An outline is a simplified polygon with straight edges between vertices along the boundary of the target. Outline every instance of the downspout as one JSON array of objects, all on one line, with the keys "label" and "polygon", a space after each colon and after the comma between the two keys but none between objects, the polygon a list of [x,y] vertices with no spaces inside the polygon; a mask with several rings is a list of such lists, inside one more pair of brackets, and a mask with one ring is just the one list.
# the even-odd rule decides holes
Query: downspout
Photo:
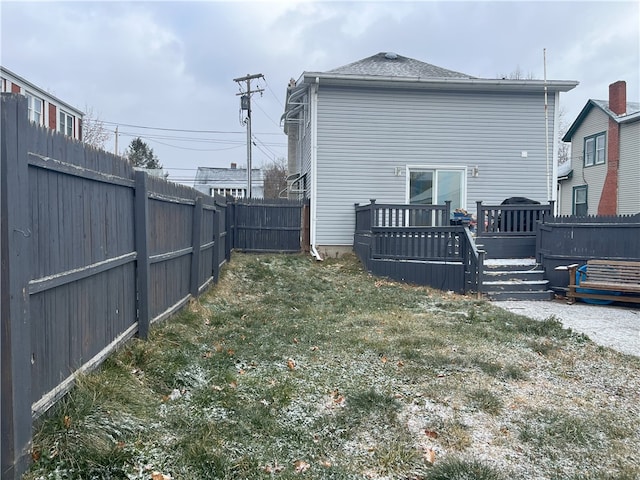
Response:
[{"label": "downspout", "polygon": [[316,233],[317,211],[317,120],[318,90],[319,78],[315,77],[315,84],[311,85],[310,92],[311,136],[311,184],[310,207],[310,251],[313,257],[319,261],[323,260],[316,247]]},{"label": "downspout", "polygon": [[558,199],[558,159],[559,135],[559,127],[560,129],[559,120],[560,111],[559,100],[560,92],[556,90],[554,101],[554,121],[552,155],[552,168],[553,166],[552,175],[553,182],[552,195],[552,199],[554,202],[555,207],[552,213],[555,216],[559,210]]}]

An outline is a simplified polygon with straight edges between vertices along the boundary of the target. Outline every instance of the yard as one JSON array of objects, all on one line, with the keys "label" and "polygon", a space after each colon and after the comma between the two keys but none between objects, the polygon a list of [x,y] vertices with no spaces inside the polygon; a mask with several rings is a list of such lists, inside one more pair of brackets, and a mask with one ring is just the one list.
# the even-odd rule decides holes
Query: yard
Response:
[{"label": "yard", "polygon": [[133,340],[105,362],[99,371],[80,379],[76,388],[37,424],[33,452],[34,465],[25,479],[259,479],[263,478],[368,479],[637,479],[640,475],[640,359],[595,345],[586,337],[564,329],[557,320],[536,321],[504,311],[487,302],[384,280],[365,273],[353,255],[317,263],[303,255],[255,255],[234,253],[218,284],[178,316],[152,327],[148,341]]}]

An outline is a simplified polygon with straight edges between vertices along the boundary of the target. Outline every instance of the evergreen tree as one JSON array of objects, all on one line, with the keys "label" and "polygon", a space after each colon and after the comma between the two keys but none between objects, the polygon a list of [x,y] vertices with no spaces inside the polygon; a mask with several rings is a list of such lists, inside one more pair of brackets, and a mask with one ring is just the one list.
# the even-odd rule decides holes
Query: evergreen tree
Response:
[{"label": "evergreen tree", "polygon": [[139,136],[131,141],[126,153],[128,159],[134,166],[149,169],[158,169],[163,167],[153,152],[153,149],[146,144]]}]

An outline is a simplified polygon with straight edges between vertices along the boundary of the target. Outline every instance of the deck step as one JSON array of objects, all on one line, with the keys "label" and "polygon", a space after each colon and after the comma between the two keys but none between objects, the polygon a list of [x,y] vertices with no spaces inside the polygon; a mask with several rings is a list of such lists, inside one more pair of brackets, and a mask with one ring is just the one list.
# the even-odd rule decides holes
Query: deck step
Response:
[{"label": "deck step", "polygon": [[549,282],[544,279],[544,271],[533,258],[519,258],[517,259],[490,259],[485,262],[482,276],[483,280],[483,290],[489,299],[498,301],[503,300],[549,300],[553,298],[554,292],[549,289]]}]

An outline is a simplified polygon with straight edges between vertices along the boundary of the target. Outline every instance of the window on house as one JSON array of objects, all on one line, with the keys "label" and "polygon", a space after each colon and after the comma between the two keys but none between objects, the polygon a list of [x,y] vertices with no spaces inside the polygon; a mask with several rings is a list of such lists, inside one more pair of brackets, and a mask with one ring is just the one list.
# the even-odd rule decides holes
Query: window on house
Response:
[{"label": "window on house", "polygon": [[585,216],[588,214],[587,195],[587,186],[585,185],[583,186],[578,186],[573,188],[573,214],[577,216]]},{"label": "window on house", "polygon": [[26,91],[25,96],[27,97],[28,105],[28,116],[29,120],[40,125],[43,124],[43,114],[42,116],[43,108],[43,100],[36,96]]},{"label": "window on house", "polygon": [[[418,167],[409,167],[407,179],[407,201],[411,204],[436,205],[444,205],[446,201],[451,201],[451,211],[465,206],[465,190],[466,170],[464,167],[458,168],[440,168]],[[430,222],[435,222],[435,215]]]},{"label": "window on house", "polygon": [[591,166],[605,163],[606,138],[604,132],[590,137],[586,137],[584,141],[584,166]]},{"label": "window on house", "polygon": [[0,77],[0,92],[4,93],[4,92],[8,91],[6,89],[6,79]]},{"label": "window on house", "polygon": [[61,110],[60,113],[59,118],[58,131],[68,136],[73,137],[73,116]]}]

